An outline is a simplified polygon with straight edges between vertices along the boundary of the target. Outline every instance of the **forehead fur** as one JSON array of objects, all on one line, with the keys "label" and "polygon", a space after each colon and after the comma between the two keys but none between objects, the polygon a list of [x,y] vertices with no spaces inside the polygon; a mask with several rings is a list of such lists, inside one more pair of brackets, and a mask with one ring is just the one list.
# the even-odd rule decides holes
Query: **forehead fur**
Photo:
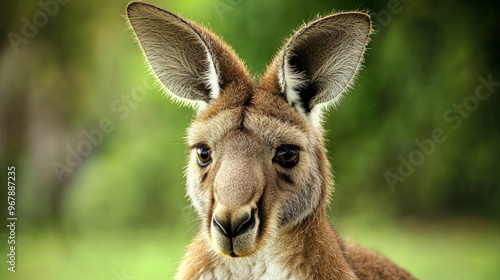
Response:
[{"label": "forehead fur", "polygon": [[197,118],[192,124],[188,130],[188,136],[187,141],[190,146],[202,143],[215,147],[222,139],[226,135],[230,132],[236,130],[244,130],[258,137],[265,145],[275,148],[283,144],[294,144],[304,148],[307,144],[307,139],[311,128],[302,117],[279,96],[279,91],[271,92],[258,86],[251,89],[234,88],[226,91],[204,111]]},{"label": "forehead fur", "polygon": [[[257,112],[259,109],[252,108],[242,109],[230,109],[219,112],[219,114],[213,116],[209,119],[202,122],[196,121],[192,124],[188,130],[188,136],[187,140],[189,145],[192,146],[202,143],[210,146],[215,149],[217,145],[225,136],[234,131],[244,131],[255,136],[263,142],[267,147],[275,148],[283,144],[293,144],[302,147],[306,147],[308,143],[308,131],[292,122],[288,122],[281,118],[276,118],[271,115],[263,115]],[[240,127],[242,115],[243,113],[245,119],[243,128]]]},{"label": "forehead fur", "polygon": [[265,144],[276,147],[282,144],[294,144],[303,147],[307,144],[307,136],[312,128],[305,119],[284,100],[277,81],[279,59],[277,58],[271,64],[267,71],[255,86],[248,83],[232,84],[223,91],[217,100],[215,100],[203,111],[199,115],[188,130],[188,136],[187,141],[190,146],[202,143],[214,145],[220,141],[230,130],[244,129],[255,135],[260,135]]}]

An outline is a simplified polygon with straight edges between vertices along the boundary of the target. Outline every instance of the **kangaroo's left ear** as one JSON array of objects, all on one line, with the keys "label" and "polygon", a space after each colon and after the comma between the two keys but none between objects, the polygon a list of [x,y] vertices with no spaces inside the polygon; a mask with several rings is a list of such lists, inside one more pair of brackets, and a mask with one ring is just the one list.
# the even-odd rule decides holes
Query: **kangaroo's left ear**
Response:
[{"label": "kangaroo's left ear", "polygon": [[335,104],[352,83],[361,64],[367,43],[372,30],[370,16],[364,13],[356,12],[346,12],[331,15],[309,23],[297,31],[286,44],[282,52],[281,64],[278,75],[280,88],[288,103],[316,124],[321,124],[321,105],[328,104]]}]

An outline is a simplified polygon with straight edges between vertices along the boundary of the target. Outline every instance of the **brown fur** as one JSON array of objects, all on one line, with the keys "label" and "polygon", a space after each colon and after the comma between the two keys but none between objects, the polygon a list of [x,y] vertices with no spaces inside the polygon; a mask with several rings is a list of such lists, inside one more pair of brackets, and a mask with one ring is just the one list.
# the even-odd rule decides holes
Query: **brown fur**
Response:
[{"label": "brown fur", "polygon": [[[198,234],[191,244],[177,273],[176,279],[413,279],[410,274],[379,254],[355,244],[343,241],[331,226],[326,214],[333,182],[324,146],[321,125],[321,108],[338,100],[352,83],[360,66],[371,28],[369,15],[357,12],[333,14],[303,26],[288,41],[269,66],[258,83],[254,84],[244,65],[231,48],[209,30],[149,4],[134,2],[127,7],[130,23],[153,70],[167,91],[198,108],[198,115],[189,128],[187,140],[191,153],[187,171],[188,194],[200,217],[202,224]],[[293,147],[298,159],[289,167],[278,160],[278,151],[287,151],[283,147]],[[200,162],[200,150],[210,153],[207,162]]]}]

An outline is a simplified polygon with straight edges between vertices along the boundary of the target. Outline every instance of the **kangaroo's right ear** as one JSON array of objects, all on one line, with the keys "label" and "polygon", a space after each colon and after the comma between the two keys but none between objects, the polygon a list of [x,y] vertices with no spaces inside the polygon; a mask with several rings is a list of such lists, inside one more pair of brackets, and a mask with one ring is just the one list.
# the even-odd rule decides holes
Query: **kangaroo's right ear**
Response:
[{"label": "kangaroo's right ear", "polygon": [[195,107],[203,107],[212,100],[217,98],[225,85],[231,82],[231,75],[236,75],[240,72],[247,73],[243,65],[231,49],[215,35],[209,31],[174,14],[152,5],[140,2],[132,2],[127,7],[127,16],[135,34],[152,69],[167,91],[177,97]]}]

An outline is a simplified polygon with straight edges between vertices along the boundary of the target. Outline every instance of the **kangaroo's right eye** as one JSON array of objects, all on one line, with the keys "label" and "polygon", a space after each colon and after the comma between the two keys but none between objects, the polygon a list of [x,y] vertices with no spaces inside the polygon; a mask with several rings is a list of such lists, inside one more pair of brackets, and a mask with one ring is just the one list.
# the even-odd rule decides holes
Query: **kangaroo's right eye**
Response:
[{"label": "kangaroo's right eye", "polygon": [[199,166],[204,167],[208,165],[212,160],[211,153],[211,151],[209,147],[203,145],[196,148],[197,155],[197,159]]}]

